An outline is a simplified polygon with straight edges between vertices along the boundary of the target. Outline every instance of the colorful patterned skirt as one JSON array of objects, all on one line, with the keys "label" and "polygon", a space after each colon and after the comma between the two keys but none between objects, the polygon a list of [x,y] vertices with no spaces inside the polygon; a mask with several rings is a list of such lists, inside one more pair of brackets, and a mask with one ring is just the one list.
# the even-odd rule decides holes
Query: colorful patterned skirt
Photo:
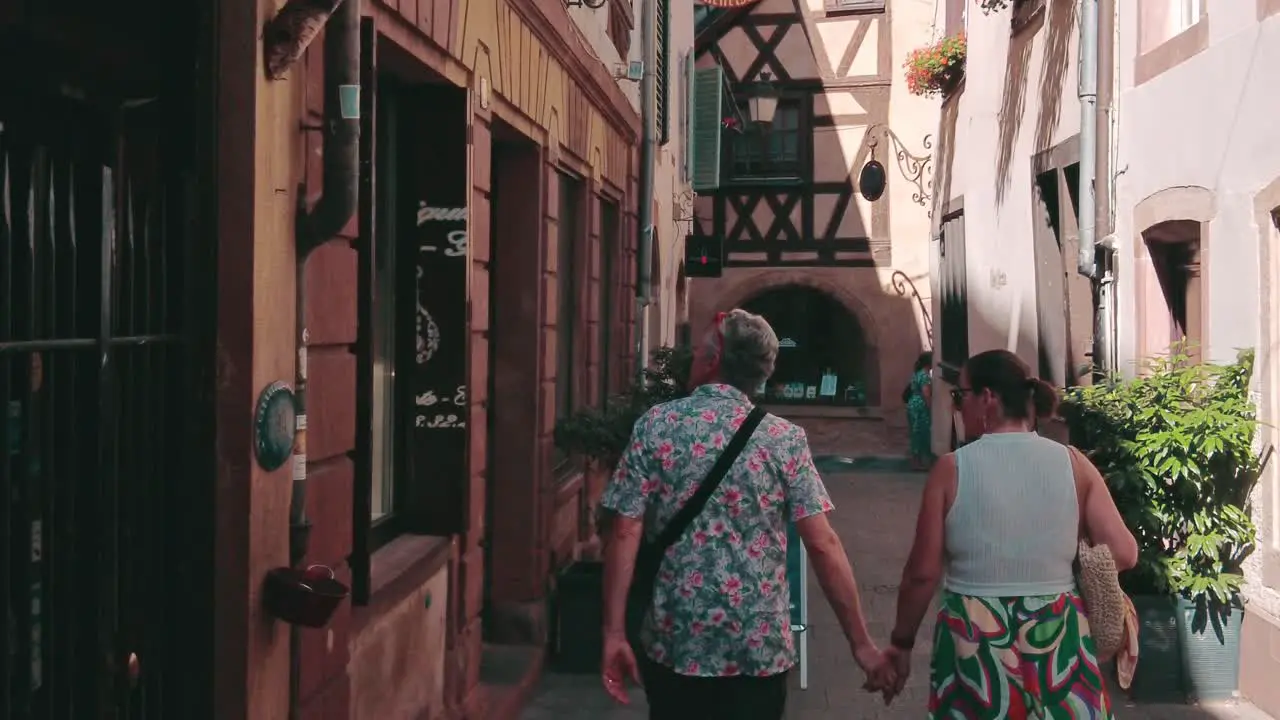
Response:
[{"label": "colorful patterned skirt", "polygon": [[1054,596],[991,598],[966,596],[944,591],[936,624],[928,718],[942,720],[1112,720],[1113,716],[1080,597],[1073,593]]}]

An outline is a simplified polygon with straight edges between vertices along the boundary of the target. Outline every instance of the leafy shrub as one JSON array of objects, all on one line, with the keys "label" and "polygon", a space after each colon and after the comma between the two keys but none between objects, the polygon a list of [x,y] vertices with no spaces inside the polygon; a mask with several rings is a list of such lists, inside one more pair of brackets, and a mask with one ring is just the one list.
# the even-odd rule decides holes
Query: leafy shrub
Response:
[{"label": "leafy shrub", "polygon": [[1255,352],[1244,349],[1230,366],[1194,363],[1181,345],[1174,345],[1169,355],[1150,362],[1142,376],[1131,379],[1111,378],[1092,386],[1075,388],[1067,392],[1061,413],[1070,427],[1072,442],[1089,456],[1103,474],[1127,525],[1139,541],[1139,564],[1121,579],[1130,594],[1177,594],[1194,602],[1200,609],[1238,604],[1243,577],[1240,566],[1255,547],[1256,529],[1249,513],[1248,497],[1266,462],[1254,446],[1259,425],[1249,391]]},{"label": "leafy shrub", "polygon": [[653,351],[651,364],[625,392],[610,399],[603,409],[586,408],[558,422],[554,429],[554,440],[556,447],[566,454],[592,460],[608,466],[614,465],[625,449],[636,421],[653,406],[687,396],[693,356],[690,348],[665,346]]}]

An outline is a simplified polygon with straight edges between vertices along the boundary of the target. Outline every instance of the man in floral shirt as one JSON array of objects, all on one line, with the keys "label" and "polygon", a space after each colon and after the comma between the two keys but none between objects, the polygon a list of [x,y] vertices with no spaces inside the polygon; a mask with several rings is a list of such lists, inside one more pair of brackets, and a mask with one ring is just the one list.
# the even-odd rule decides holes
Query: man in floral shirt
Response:
[{"label": "man in floral shirt", "polygon": [[[652,720],[731,718],[741,720],[782,718],[786,695],[786,674],[797,660],[790,625],[790,590],[786,574],[787,522],[796,522],[820,583],[836,611],[856,659],[878,684],[890,670],[867,633],[849,561],[825,514],[833,507],[814,465],[803,429],[771,414],[765,417],[707,504],[664,557],[641,635],[643,651],[640,663]],[[636,423],[629,446],[603,496],[602,505],[617,514],[612,524],[606,556],[604,684],[620,702],[628,702],[623,680],[636,677],[637,662],[625,637],[623,610],[641,538],[652,541],[696,491],[753,407],[748,395],[771,375],[778,348],[777,337],[764,319],[741,310],[721,315],[696,353],[691,396],[654,407]]]}]

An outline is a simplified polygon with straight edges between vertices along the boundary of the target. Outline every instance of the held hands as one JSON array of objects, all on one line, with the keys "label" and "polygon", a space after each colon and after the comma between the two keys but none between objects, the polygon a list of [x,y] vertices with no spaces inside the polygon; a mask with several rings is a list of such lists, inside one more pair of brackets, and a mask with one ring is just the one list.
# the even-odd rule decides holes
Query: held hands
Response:
[{"label": "held hands", "polygon": [[886,705],[890,704],[895,697],[902,692],[910,672],[910,653],[892,645],[882,652],[872,642],[854,649],[854,658],[867,675],[867,679],[863,686],[864,690],[874,693],[880,692]]},{"label": "held hands", "polygon": [[602,670],[602,679],[605,689],[614,700],[621,704],[629,704],[629,697],[626,686],[628,680],[640,686],[641,682],[636,658],[624,632],[615,632],[605,631]]}]

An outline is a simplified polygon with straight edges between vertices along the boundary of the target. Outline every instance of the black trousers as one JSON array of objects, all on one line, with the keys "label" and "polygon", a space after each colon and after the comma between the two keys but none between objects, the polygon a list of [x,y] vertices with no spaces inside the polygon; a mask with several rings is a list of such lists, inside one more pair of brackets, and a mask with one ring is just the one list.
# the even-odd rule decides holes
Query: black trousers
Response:
[{"label": "black trousers", "polygon": [[764,677],[692,677],[680,675],[669,668],[642,657],[640,663],[649,709],[649,720],[781,720],[784,713],[787,694],[787,672]]}]

